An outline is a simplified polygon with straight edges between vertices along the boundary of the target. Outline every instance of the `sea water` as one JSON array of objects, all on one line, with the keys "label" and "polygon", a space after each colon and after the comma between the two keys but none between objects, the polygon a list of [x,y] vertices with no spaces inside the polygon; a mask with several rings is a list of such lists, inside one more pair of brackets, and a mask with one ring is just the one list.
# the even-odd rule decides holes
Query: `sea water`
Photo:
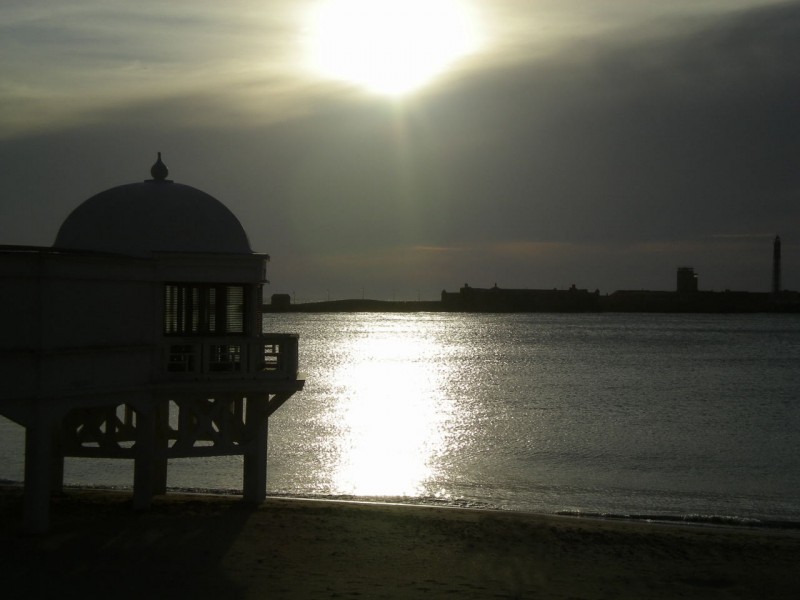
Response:
[{"label": "sea water", "polygon": [[[800,316],[788,315],[538,314],[369,313],[327,314],[284,313],[265,316],[265,331],[299,333],[301,369],[307,385],[270,419],[268,493],[276,495],[364,499],[534,511],[734,522],[800,522]],[[241,490],[241,457],[171,460],[168,485],[172,488],[235,491]],[[133,467],[129,461],[67,459],[65,479],[68,484],[130,487]],[[19,481],[22,477],[22,431],[5,420],[0,421],[0,479]]]}]

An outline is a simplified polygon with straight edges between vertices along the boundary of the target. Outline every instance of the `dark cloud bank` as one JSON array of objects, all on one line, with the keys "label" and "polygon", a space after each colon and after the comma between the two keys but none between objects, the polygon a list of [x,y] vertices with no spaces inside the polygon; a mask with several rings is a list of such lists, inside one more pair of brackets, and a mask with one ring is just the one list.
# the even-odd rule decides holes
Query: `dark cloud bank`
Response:
[{"label": "dark cloud bank", "polygon": [[[243,127],[232,115],[230,126],[208,125],[180,126],[188,106],[201,118],[210,98],[188,98],[120,112],[109,119],[78,129],[2,142],[2,243],[50,244],[62,219],[79,201],[104,188],[144,176],[156,150],[162,150],[176,180],[203,188],[226,202],[242,218],[256,248],[274,254],[273,280],[280,289],[332,289],[347,295],[368,280],[376,290],[454,287],[464,282],[525,287],[552,287],[572,283],[608,291],[619,288],[670,288],[674,267],[684,262],[699,267],[708,287],[767,290],[771,235],[783,235],[787,287],[800,286],[800,4],[788,4],[740,13],[712,22],[684,22],[610,39],[583,40],[548,58],[500,66],[452,81],[400,108],[365,100],[354,102],[318,100],[308,116],[268,126]],[[412,273],[385,268],[359,273],[358,259],[336,271],[321,271],[318,255],[364,256],[414,246],[461,249],[447,261]],[[491,252],[505,242],[562,244],[573,251],[538,258],[535,254],[510,259]]]}]

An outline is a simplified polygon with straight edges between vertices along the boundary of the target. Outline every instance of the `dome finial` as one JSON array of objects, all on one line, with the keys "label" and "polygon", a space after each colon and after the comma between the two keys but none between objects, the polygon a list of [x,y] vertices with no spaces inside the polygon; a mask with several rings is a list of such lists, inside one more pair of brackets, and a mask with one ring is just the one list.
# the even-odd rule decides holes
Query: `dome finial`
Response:
[{"label": "dome finial", "polygon": [[150,171],[154,181],[165,181],[169,173],[168,169],[162,161],[161,156],[161,152],[158,152],[158,156],[157,160],[153,165]]}]

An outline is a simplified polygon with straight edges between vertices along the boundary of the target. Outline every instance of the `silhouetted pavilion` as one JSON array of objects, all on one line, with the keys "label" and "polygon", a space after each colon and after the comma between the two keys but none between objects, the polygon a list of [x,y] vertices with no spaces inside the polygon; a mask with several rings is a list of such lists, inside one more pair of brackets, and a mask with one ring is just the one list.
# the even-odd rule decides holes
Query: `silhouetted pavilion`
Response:
[{"label": "silhouetted pavilion", "polygon": [[253,252],[241,223],[220,201],[197,189],[170,181],[159,152],[150,180],[115,187],[93,196],[75,209],[62,224],[53,247],[0,246],[0,276],[4,282],[0,305],[3,324],[0,349],[4,386],[0,392],[0,413],[25,427],[25,528],[34,532],[48,528],[50,494],[62,488],[64,456],[134,459],[134,507],[148,508],[154,494],[166,493],[168,458],[243,455],[243,500],[261,503],[266,493],[268,417],[305,384],[298,376],[298,340],[295,334],[262,334],[261,305],[268,255]]}]

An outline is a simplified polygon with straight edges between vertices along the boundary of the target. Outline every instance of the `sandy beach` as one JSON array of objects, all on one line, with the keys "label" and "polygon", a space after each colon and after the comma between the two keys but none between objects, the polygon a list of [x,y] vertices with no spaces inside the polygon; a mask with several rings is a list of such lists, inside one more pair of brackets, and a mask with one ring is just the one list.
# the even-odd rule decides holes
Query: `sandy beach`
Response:
[{"label": "sandy beach", "polygon": [[627,598],[800,598],[800,532],[700,526],[685,526],[447,508],[271,498],[259,508],[247,507],[235,497],[172,494],[159,498],[151,510],[137,513],[130,509],[130,493],[71,489],[53,500],[52,531],[39,537],[21,533],[21,488],[0,486],[3,558],[0,569],[5,597],[50,598],[69,591],[87,597],[141,598],[145,597],[238,598],[543,598],[576,599]]}]

